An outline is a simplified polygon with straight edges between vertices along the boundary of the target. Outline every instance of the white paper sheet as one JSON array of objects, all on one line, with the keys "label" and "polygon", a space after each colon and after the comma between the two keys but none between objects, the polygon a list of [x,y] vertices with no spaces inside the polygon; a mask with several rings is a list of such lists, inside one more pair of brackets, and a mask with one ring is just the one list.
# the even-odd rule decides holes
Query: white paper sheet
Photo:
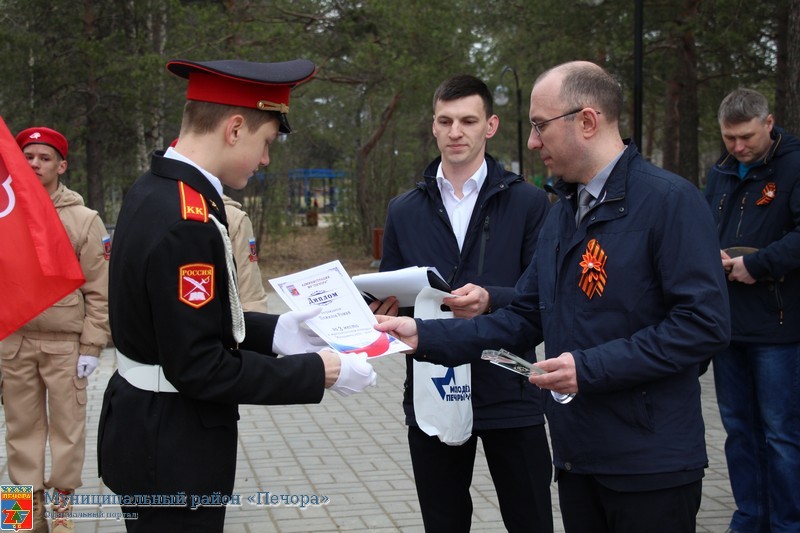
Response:
[{"label": "white paper sheet", "polygon": [[[432,267],[409,267],[400,270],[362,274],[353,277],[353,283],[366,297],[383,300],[389,296],[395,296],[398,300],[398,306],[403,307],[414,306],[418,294],[425,288],[432,287],[428,272],[433,272],[438,278],[440,288],[448,286],[436,269]],[[453,296],[447,291],[438,290],[445,296]]]}]

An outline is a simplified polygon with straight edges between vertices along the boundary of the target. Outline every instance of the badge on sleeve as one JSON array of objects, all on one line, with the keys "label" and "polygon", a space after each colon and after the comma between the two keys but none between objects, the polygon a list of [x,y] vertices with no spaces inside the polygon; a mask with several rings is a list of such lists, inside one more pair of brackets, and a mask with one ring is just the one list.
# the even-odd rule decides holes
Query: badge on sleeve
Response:
[{"label": "badge on sleeve", "polygon": [[256,241],[254,237],[249,238],[249,251],[250,249],[249,257],[249,261],[252,262],[257,262],[258,260],[256,245]]},{"label": "badge on sleeve", "polygon": [[103,256],[106,261],[110,260],[111,250],[111,239],[110,235],[106,235],[102,238],[103,252]]},{"label": "badge on sleeve", "polygon": [[214,297],[214,265],[210,264],[196,263],[181,266],[179,269],[179,300],[188,305],[195,308],[199,308],[210,302]]}]

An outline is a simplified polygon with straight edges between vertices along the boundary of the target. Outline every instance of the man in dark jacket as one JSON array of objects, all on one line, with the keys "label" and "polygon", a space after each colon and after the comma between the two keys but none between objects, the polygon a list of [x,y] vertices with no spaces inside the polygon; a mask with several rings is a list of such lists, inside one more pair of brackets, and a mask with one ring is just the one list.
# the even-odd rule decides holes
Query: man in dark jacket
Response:
[{"label": "man in dark jacket", "polygon": [[[374,372],[361,353],[354,358],[325,349],[315,354],[297,333],[298,314],[271,315],[243,312],[237,289],[236,271],[222,196],[222,184],[241,190],[258,167],[269,163],[269,148],[280,132],[287,133],[290,88],[313,77],[315,66],[304,59],[281,63],[252,63],[240,61],[199,62],[178,60],[168,63],[168,70],[189,80],[180,137],[175,147],[153,155],[151,169],[138,178],[126,195],[116,226],[109,284],[110,325],[117,352],[118,370],[111,376],[104,396],[98,439],[98,468],[105,484],[119,496],[129,532],[222,532],[226,505],[233,489],[236,466],[238,404],[318,403],[327,387],[346,395],[375,383]],[[292,357],[268,357],[278,353]],[[145,498],[164,498],[157,502]]]},{"label": "man in dark jacket", "polygon": [[727,95],[719,107],[718,118],[726,151],[708,174],[706,196],[716,220],[721,245],[722,264],[728,276],[732,323],[732,342],[728,348],[714,357],[713,364],[718,404],[727,436],[725,449],[731,483],[737,507],[730,524],[732,531],[800,531],[800,402],[797,391],[800,380],[800,141],[775,126],[766,97],[751,89],[738,89]]},{"label": "man in dark jacket", "polygon": [[[533,257],[539,230],[550,206],[545,193],[504,168],[485,152],[486,143],[497,131],[499,119],[493,112],[492,95],[485,83],[473,76],[459,75],[444,81],[434,93],[433,133],[441,154],[426,169],[417,187],[393,199],[388,207],[380,271],[389,271],[412,266],[434,266],[449,282],[457,297],[444,299],[457,318],[468,318],[498,309],[511,301],[515,284]],[[421,429],[415,414],[415,401],[425,401],[413,391],[413,360],[408,356],[404,404],[411,455],[417,490],[426,531],[464,532],[470,530],[472,511],[470,491],[477,440],[480,436],[497,493],[504,524],[509,531],[553,531],[549,485],[551,469],[540,391],[521,376],[480,360],[480,350],[472,349],[476,361],[471,364],[472,436],[461,445],[448,445]],[[392,296],[384,301],[384,309],[397,301]],[[532,348],[527,354],[532,362],[536,358]]]},{"label": "man in dark jacket", "polygon": [[700,193],[690,182],[644,161],[634,145],[624,143],[618,131],[623,89],[599,65],[572,61],[549,70],[538,78],[531,93],[530,118],[533,127],[528,144],[560,180],[555,184],[559,198],[541,230],[535,258],[518,284],[514,301],[506,308],[469,320],[454,321],[380,317],[379,329],[392,332],[416,349],[415,358],[442,364],[461,364],[482,348],[526,349],[544,339],[547,359],[535,364],[547,374],[532,374],[529,381],[545,389],[575,395],[571,402],[560,403],[545,395],[563,521],[567,533],[594,531],[635,532],[694,532],[701,498],[704,469],[707,465],[698,374],[700,364],[728,344],[730,330],[728,302],[713,223]]}]

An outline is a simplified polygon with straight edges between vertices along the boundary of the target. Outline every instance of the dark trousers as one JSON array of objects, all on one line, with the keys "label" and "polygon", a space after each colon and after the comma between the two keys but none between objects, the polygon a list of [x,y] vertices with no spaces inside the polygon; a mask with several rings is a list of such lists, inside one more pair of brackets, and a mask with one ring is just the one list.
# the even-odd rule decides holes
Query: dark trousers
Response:
[{"label": "dark trousers", "polygon": [[449,446],[440,442],[438,438],[429,436],[417,427],[409,427],[408,437],[413,469],[425,530],[430,533],[446,531],[450,533],[469,532],[471,525],[473,507],[469,489],[471,484],[478,436],[481,440],[490,472],[498,497],[503,522],[509,532],[551,533],[553,526],[550,486],[552,467],[550,452],[544,425],[517,428],[475,431],[470,439],[461,446]]},{"label": "dark trousers", "polygon": [[121,506],[123,513],[134,513],[138,515],[136,519],[125,519],[125,525],[128,533],[223,533],[226,507],[202,507],[192,510],[187,507],[137,507]]},{"label": "dark trousers", "polygon": [[610,489],[602,484],[592,475],[571,474],[560,470],[558,478],[559,499],[565,533],[694,533],[696,526],[696,517],[700,506],[702,487],[702,480],[676,487],[649,491],[623,492]]}]

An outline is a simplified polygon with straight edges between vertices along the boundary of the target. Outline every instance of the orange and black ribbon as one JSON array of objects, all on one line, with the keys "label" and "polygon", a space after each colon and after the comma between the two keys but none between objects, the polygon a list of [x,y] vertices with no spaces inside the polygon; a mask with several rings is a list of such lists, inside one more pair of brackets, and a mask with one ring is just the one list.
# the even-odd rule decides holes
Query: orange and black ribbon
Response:
[{"label": "orange and black ribbon", "polygon": [[762,193],[762,197],[755,204],[761,206],[767,205],[775,198],[776,194],[776,186],[774,182],[770,182],[763,188]]},{"label": "orange and black ribbon", "polygon": [[596,239],[591,239],[588,244],[586,250],[582,256],[582,260],[580,264],[582,272],[579,284],[580,288],[590,299],[595,295],[602,296],[603,291],[607,280],[607,275],[604,268],[606,263],[607,257],[604,251],[600,246]]}]

